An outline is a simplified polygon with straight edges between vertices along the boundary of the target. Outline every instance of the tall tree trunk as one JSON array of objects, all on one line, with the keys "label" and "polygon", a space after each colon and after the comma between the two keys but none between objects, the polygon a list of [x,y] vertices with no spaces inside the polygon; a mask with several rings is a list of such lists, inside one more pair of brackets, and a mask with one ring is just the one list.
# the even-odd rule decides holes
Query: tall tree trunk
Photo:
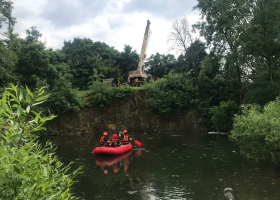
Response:
[{"label": "tall tree trunk", "polygon": [[243,103],[243,97],[241,89],[242,90],[241,74],[239,65],[237,55],[238,55],[232,43],[228,42],[229,45],[232,52],[233,53],[235,62],[237,75],[238,79],[239,93],[239,95],[240,105],[244,104]]},{"label": "tall tree trunk", "polygon": [[267,69],[270,82],[273,83],[274,81],[273,77],[273,73],[271,69],[270,59],[266,59],[266,65]]},{"label": "tall tree trunk", "polygon": [[201,89],[200,82],[199,84],[198,76],[194,77],[196,78],[196,82],[198,87],[199,99],[200,102],[204,101],[203,100]]},{"label": "tall tree trunk", "polygon": [[239,91],[239,95],[240,105],[244,104],[243,103],[243,99],[242,90],[241,92],[242,88],[241,75],[239,65],[236,57],[235,60],[236,68],[238,80]]}]

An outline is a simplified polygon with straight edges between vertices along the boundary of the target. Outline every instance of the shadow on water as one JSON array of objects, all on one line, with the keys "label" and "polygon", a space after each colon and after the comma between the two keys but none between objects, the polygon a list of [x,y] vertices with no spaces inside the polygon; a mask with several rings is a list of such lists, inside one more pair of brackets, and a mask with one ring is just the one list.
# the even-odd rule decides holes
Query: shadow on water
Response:
[{"label": "shadow on water", "polygon": [[84,166],[84,173],[78,176],[74,191],[82,199],[171,199],[204,200],[275,200],[280,199],[280,193],[279,189],[280,183],[280,172],[271,167],[259,165],[239,156],[237,147],[230,142],[227,135],[208,135],[204,133],[191,133],[184,131],[147,132],[147,134],[140,132],[132,134],[132,138],[141,142],[143,146],[139,147],[133,143],[133,150],[120,156],[98,157],[93,155],[92,149],[98,146],[100,135],[72,137],[53,137],[49,140],[58,145],[57,153],[64,163],[75,162],[72,167]]}]

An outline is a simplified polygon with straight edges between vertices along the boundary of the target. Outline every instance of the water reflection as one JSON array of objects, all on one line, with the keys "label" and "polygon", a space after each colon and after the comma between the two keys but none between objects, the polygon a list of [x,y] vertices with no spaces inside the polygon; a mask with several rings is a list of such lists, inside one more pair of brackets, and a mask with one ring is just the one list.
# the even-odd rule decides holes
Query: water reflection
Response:
[{"label": "water reflection", "polygon": [[138,157],[142,155],[142,150],[140,149],[138,150],[137,151],[136,149],[135,156]]},{"label": "water reflection", "polygon": [[116,173],[120,172],[119,171],[119,168],[123,168],[123,171],[126,172],[128,168],[129,162],[129,156],[131,155],[132,151],[130,151],[121,155],[115,156],[95,156],[95,161],[96,165],[100,166],[100,167],[104,173],[104,174],[108,174],[110,170],[110,168],[113,168],[113,172]]}]

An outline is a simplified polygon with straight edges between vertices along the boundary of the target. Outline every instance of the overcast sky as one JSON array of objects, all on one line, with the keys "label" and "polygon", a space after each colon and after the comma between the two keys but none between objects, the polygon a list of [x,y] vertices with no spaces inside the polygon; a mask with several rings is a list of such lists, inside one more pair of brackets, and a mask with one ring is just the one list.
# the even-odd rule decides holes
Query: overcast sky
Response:
[{"label": "overcast sky", "polygon": [[13,16],[18,20],[14,30],[22,37],[26,36],[25,31],[32,26],[36,26],[39,31],[43,34],[43,40],[47,40],[47,46],[55,49],[63,47],[63,40],[69,41],[76,37],[89,38],[95,41],[101,41],[106,43],[110,46],[113,46],[121,52],[125,44],[131,46],[140,53],[142,44],[143,36],[147,20],[151,20],[151,27],[152,33],[147,52],[148,55],[158,52],[162,54],[168,54],[167,36],[170,30],[172,20],[185,15],[188,19],[190,24],[194,23],[199,20],[199,15],[198,11],[191,11],[198,1],[195,0],[12,0],[14,4]]}]

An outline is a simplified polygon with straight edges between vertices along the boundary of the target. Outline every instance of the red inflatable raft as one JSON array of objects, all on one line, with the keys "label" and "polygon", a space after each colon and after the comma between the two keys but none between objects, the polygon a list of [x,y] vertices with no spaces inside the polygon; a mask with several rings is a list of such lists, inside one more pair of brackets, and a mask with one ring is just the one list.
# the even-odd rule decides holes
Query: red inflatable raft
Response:
[{"label": "red inflatable raft", "polygon": [[127,145],[123,145],[119,147],[108,147],[106,146],[98,147],[94,149],[93,148],[93,153],[97,155],[98,153],[98,155],[102,154],[107,155],[119,155],[129,151],[132,149],[132,145],[130,143]]}]

